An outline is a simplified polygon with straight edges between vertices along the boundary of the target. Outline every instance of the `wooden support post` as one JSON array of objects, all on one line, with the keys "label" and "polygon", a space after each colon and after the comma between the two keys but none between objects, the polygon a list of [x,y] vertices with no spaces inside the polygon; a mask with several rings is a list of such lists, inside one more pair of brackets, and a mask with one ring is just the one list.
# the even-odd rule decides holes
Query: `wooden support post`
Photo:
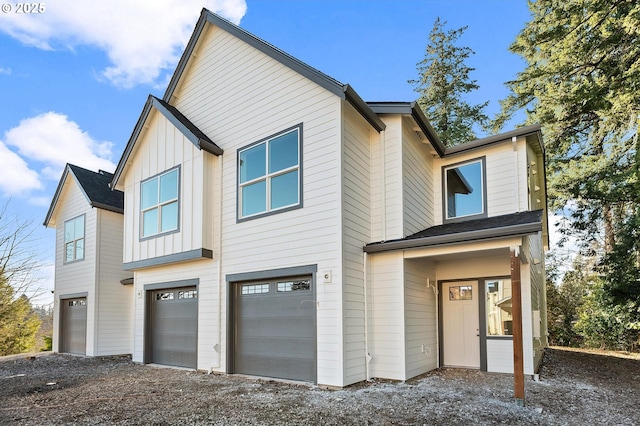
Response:
[{"label": "wooden support post", "polygon": [[511,275],[512,297],[512,314],[514,369],[514,396],[516,404],[523,406],[525,405],[524,372],[523,338],[522,321],[521,281],[519,247],[511,248]]}]

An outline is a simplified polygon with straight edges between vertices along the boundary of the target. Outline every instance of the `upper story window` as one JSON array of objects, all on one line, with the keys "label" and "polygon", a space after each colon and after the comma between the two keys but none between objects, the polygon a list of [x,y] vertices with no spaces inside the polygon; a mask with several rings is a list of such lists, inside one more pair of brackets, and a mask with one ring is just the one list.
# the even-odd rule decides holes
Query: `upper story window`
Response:
[{"label": "upper story window", "polygon": [[84,259],[84,248],[85,226],[85,216],[81,215],[64,223],[64,237],[65,259],[65,263]]},{"label": "upper story window", "polygon": [[472,218],[486,216],[485,158],[481,158],[467,162],[448,166],[443,169],[445,220],[454,220],[460,218]]},{"label": "upper story window", "polygon": [[301,188],[301,138],[302,124],[292,128],[284,131],[239,150],[238,155],[238,219],[242,220],[302,206]]},{"label": "upper story window", "polygon": [[178,230],[179,208],[179,167],[178,167],[162,173],[146,180],[141,183],[141,234],[142,238],[150,237]]}]

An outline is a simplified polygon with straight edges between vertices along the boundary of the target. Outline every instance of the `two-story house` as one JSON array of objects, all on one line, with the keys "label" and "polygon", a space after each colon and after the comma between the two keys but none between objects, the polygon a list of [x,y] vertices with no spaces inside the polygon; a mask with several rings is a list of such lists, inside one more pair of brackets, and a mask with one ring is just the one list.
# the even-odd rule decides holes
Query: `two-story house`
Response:
[{"label": "two-story house", "polygon": [[112,191],[109,186],[114,174],[101,171],[96,173],[67,163],[44,222],[45,226],[56,229],[54,316],[52,349],[55,351],[93,356],[131,353],[131,338],[133,295],[131,285],[124,285],[120,282],[132,276],[122,268],[122,254],[124,194],[119,191]]},{"label": "two-story house", "polygon": [[[513,372],[511,280],[520,281],[526,374],[534,374],[546,343],[543,251],[547,243],[544,151],[538,125],[445,149],[416,103],[389,102],[365,103],[350,86],[337,81],[205,9],[162,99],[150,96],[113,175],[111,187],[124,193],[123,268],[133,274],[132,359],[137,362],[171,365],[212,371],[296,380],[341,387],[373,377],[404,380],[444,365]],[[515,276],[510,265],[515,258],[522,267]]]}]

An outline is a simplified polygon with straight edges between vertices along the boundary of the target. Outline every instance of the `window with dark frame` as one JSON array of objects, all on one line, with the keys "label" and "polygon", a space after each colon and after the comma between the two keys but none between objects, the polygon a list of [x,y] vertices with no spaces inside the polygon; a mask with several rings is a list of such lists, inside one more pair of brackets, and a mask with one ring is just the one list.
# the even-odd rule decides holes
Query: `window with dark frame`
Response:
[{"label": "window with dark frame", "polygon": [[486,215],[486,194],[484,172],[484,163],[483,159],[477,159],[471,161],[455,165],[445,167],[443,175],[444,179],[444,198],[445,220],[449,220],[468,217],[468,218]]},{"label": "window with dark frame", "polygon": [[84,245],[85,231],[85,216],[81,215],[64,223],[64,236],[65,258],[65,263],[84,259],[84,251],[85,243]]},{"label": "window with dark frame", "polygon": [[251,145],[238,151],[238,218],[242,219],[261,216],[269,213],[296,207],[301,205],[301,125],[277,134],[257,143]]},{"label": "window with dark frame", "polygon": [[174,168],[149,179],[141,183],[141,236],[144,238],[162,234],[173,231],[178,230],[179,206],[179,168]]}]

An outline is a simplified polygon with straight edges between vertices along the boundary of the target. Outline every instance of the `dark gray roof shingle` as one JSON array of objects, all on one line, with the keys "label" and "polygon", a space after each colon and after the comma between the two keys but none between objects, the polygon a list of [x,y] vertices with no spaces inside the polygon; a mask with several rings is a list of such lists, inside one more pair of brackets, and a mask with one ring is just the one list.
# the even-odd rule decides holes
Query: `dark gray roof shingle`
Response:
[{"label": "dark gray roof shingle", "polygon": [[116,190],[111,190],[109,185],[113,178],[113,174],[103,171],[95,172],[70,164],[68,166],[74,175],[87,196],[92,206],[120,212],[124,212],[124,193]]},{"label": "dark gray roof shingle", "polygon": [[543,210],[535,210],[491,217],[450,223],[434,226],[408,236],[404,238],[367,244],[364,248],[365,252],[374,252],[422,247],[443,244],[466,242],[493,238],[514,236],[534,233],[542,230],[543,216]]}]

